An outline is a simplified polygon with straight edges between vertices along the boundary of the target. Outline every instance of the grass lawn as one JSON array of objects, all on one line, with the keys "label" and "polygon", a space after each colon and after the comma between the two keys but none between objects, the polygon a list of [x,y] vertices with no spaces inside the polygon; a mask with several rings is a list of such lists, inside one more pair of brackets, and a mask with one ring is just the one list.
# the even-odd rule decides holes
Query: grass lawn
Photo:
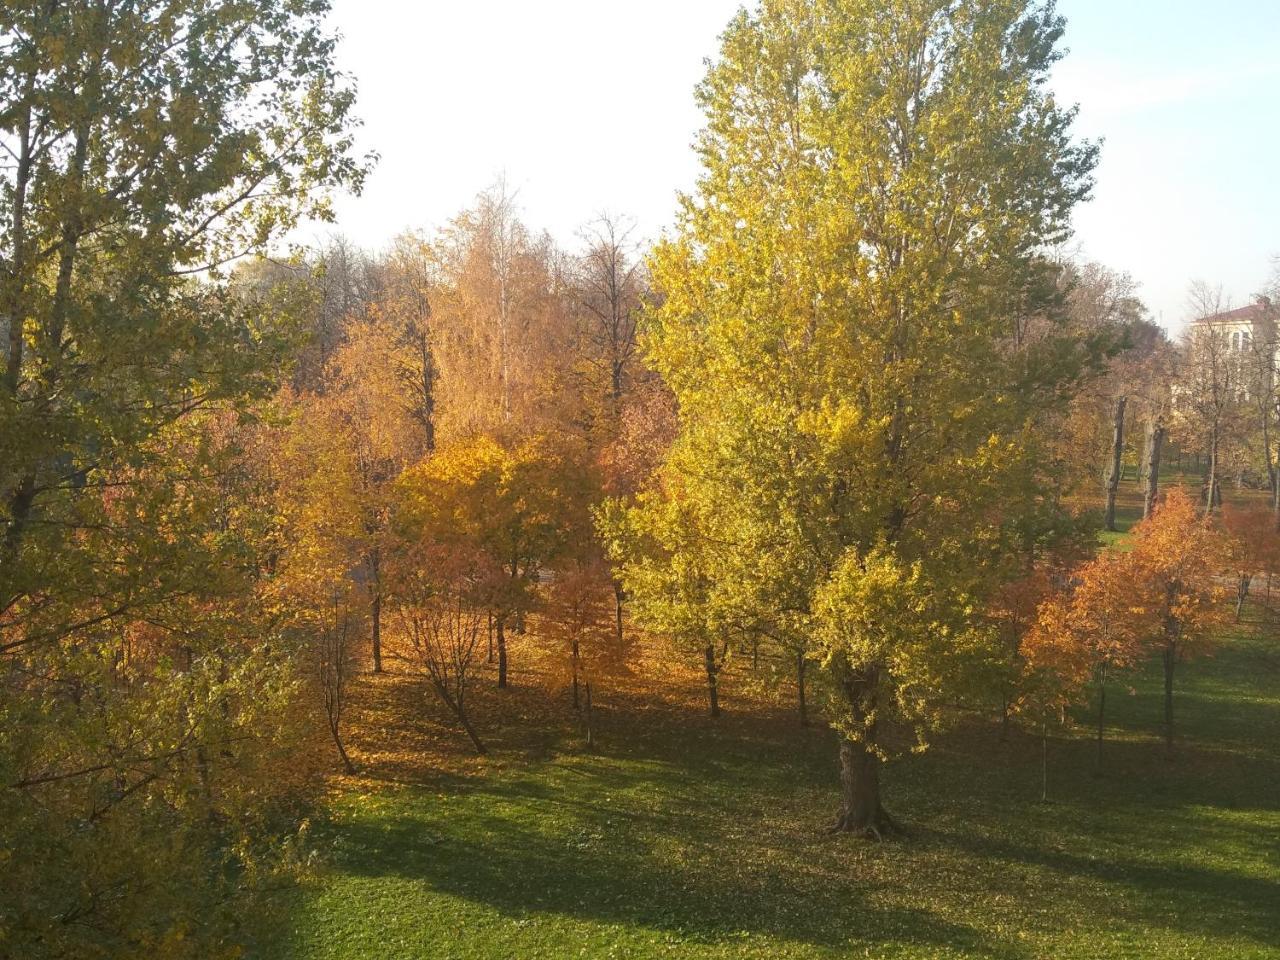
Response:
[{"label": "grass lawn", "polygon": [[366,774],[336,787],[314,835],[327,865],[283,902],[279,921],[250,952],[264,958],[523,958],[528,957],[829,958],[1246,958],[1280,957],[1280,641],[1249,632],[1230,640],[1214,658],[1183,666],[1177,704],[1183,739],[1177,761],[1164,760],[1159,740],[1160,688],[1156,675],[1136,678],[1134,696],[1115,695],[1102,775],[1086,732],[1050,742],[1052,804],[1039,804],[1040,743],[1023,734],[1002,745],[995,724],[974,718],[937,740],[928,754],[892,764],[884,775],[887,801],[911,835],[883,844],[823,835],[837,804],[833,733],[799,728],[783,705],[752,697],[741,679],[725,682],[727,717],[703,717],[695,672],[646,691],[640,683],[605,697],[597,754],[583,753],[563,695],[544,694],[531,673],[516,674],[517,689],[499,698],[486,676],[477,709],[495,750],[490,760],[473,761],[428,694],[404,676],[364,682],[352,742]]}]

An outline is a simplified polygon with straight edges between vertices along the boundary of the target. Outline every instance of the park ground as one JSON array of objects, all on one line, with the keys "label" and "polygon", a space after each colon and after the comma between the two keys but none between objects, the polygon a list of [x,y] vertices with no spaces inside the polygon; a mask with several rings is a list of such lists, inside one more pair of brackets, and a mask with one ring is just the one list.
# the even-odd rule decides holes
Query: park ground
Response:
[{"label": "park ground", "polygon": [[1041,742],[1018,729],[1003,743],[994,717],[965,713],[921,755],[894,762],[885,771],[886,800],[910,834],[883,844],[824,834],[838,803],[834,733],[799,726],[784,689],[770,697],[751,681],[751,662],[734,661],[724,677],[724,717],[708,717],[697,671],[643,665],[637,675],[598,693],[598,746],[588,753],[568,697],[523,643],[513,647],[514,689],[499,693],[487,674],[478,678],[475,711],[492,755],[478,760],[423,683],[399,671],[361,678],[349,728],[359,776],[333,780],[309,835],[318,863],[306,882],[279,895],[271,924],[257,933],[249,954],[275,960],[352,960],[356,958],[996,958],[1226,960],[1280,957],[1280,643],[1257,609],[1253,621],[1225,634],[1216,655],[1182,666],[1177,703],[1180,743],[1172,761],[1161,748],[1161,685],[1155,670],[1128,678],[1129,695],[1112,695],[1101,772],[1087,723],[1049,741],[1049,803],[1040,802]]}]

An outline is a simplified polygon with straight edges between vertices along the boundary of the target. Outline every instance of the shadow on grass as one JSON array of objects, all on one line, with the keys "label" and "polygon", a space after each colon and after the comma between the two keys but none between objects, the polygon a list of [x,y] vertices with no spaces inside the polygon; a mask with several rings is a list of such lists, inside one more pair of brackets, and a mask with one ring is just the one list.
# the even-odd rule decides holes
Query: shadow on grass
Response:
[{"label": "shadow on grass", "polygon": [[[924,909],[870,903],[875,884],[832,884],[822,873],[808,874],[784,864],[715,862],[717,837],[681,835],[672,831],[677,818],[662,814],[640,815],[621,827],[617,813],[578,803],[572,829],[547,832],[546,825],[509,816],[470,812],[464,824],[411,816],[377,822],[365,821],[343,827],[345,853],[339,869],[362,876],[394,876],[427,882],[433,890],[481,903],[511,918],[551,913],[598,923],[616,923],[675,933],[690,941],[710,943],[757,935],[827,947],[886,941],[963,950],[974,956],[1012,958],[1027,956],[1016,946],[969,926],[949,922]],[[528,786],[483,791],[485,804],[528,813],[539,804],[562,802],[550,797],[532,797]]]},{"label": "shadow on grass", "polygon": [[1054,742],[1051,764],[1055,805],[1038,805],[1039,741],[1025,734],[997,747],[994,725],[973,721],[939,740],[933,753],[886,770],[887,798],[913,831],[907,841],[882,847],[820,835],[821,818],[834,811],[837,784],[831,733],[798,730],[784,711],[740,712],[711,722],[687,701],[669,703],[618,692],[600,713],[601,753],[573,753],[570,719],[526,742],[519,738],[522,714],[564,715],[563,704],[531,690],[485,704],[493,739],[513,752],[476,771],[416,773],[391,762],[378,776],[407,785],[388,790],[376,810],[347,808],[319,831],[335,841],[332,870],[355,878],[401,878],[515,920],[540,915],[674,933],[696,944],[759,937],[841,951],[888,943],[1013,960],[1047,955],[1016,935],[1028,928],[1053,942],[1122,924],[1184,936],[1280,943],[1280,884],[1266,867],[1280,862],[1275,814],[1280,808],[1279,710],[1247,663],[1255,651],[1246,645],[1185,673],[1181,719],[1186,734],[1176,761],[1168,763],[1146,717],[1158,717],[1159,696],[1148,677],[1115,717],[1122,727],[1106,746],[1104,776],[1094,778],[1093,745],[1086,739]]}]

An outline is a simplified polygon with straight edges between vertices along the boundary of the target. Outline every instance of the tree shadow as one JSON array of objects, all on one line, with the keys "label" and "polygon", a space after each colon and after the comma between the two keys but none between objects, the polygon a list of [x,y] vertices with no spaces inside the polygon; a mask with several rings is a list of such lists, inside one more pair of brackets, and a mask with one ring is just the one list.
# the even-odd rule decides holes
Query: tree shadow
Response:
[{"label": "tree shadow", "polygon": [[[924,909],[871,902],[876,884],[833,884],[822,872],[806,873],[756,860],[712,864],[722,846],[714,836],[675,833],[678,816],[665,812],[640,813],[621,824],[617,810],[577,802],[571,828],[547,831],[545,823],[471,811],[463,828],[445,818],[411,816],[379,821],[364,820],[344,827],[341,871],[373,877],[391,876],[425,882],[436,890],[482,904],[514,919],[550,913],[598,923],[616,923],[674,933],[689,941],[711,944],[746,936],[761,936],[831,948],[895,941],[914,945],[960,949],[976,957],[1013,958],[1028,956],[1019,948],[975,928],[948,921]],[[529,812],[532,803],[563,803],[548,793],[524,785],[482,791],[486,806]]]}]

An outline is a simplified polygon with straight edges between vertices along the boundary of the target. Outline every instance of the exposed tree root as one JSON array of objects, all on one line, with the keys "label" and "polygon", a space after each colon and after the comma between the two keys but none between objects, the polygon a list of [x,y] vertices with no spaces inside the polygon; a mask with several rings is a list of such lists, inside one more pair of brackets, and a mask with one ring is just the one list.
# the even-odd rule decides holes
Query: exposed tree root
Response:
[{"label": "exposed tree root", "polygon": [[885,842],[887,838],[894,836],[905,836],[907,831],[884,810],[880,810],[870,818],[843,813],[828,830],[828,834],[848,834],[859,838]]}]

